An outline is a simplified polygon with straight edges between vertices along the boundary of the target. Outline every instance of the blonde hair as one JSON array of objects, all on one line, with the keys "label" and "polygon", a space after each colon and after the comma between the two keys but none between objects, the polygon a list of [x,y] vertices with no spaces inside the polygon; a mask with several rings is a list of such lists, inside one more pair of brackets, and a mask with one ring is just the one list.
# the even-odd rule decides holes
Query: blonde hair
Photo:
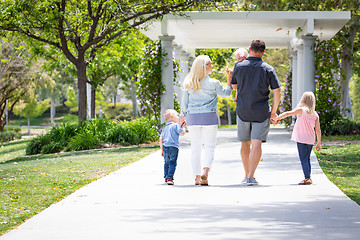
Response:
[{"label": "blonde hair", "polygon": [[165,121],[168,122],[171,120],[171,116],[177,116],[178,113],[174,110],[172,109],[167,109],[164,114]]},{"label": "blonde hair", "polygon": [[186,77],[185,78],[184,83],[184,87],[185,91],[191,91],[195,92],[202,88],[200,82],[207,76],[206,65],[211,61],[208,55],[200,55],[195,58],[190,71]]},{"label": "blonde hair", "polygon": [[304,92],[301,98],[298,106],[301,106],[306,108],[306,111],[308,114],[315,115],[315,107],[316,101],[315,96],[313,92],[307,91],[309,92]]}]

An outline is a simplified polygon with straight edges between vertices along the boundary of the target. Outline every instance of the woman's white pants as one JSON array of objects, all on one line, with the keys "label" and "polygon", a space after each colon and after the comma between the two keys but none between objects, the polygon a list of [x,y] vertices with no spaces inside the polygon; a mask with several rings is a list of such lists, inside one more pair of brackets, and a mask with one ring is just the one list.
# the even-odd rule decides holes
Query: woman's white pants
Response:
[{"label": "woman's white pants", "polygon": [[[202,169],[206,167],[210,169],[211,168],[214,157],[215,148],[216,144],[216,139],[218,127],[217,125],[191,125],[193,126],[188,126],[191,144],[191,157],[193,172],[194,176],[202,174]],[[205,154],[202,160],[202,147],[204,148]]]}]

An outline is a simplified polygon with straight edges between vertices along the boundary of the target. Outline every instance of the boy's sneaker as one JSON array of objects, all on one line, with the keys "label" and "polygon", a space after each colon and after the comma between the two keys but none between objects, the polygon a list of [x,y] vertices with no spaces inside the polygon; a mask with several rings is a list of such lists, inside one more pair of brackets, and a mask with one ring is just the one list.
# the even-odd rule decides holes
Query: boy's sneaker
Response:
[{"label": "boy's sneaker", "polygon": [[248,178],[244,178],[241,183],[242,184],[247,184]]},{"label": "boy's sneaker", "polygon": [[173,179],[169,179],[171,178],[167,179],[167,182],[165,182],[169,185],[174,185],[174,183]]},{"label": "boy's sneaker", "polygon": [[246,182],[247,186],[258,185],[258,183],[255,178],[247,178],[247,184]]}]

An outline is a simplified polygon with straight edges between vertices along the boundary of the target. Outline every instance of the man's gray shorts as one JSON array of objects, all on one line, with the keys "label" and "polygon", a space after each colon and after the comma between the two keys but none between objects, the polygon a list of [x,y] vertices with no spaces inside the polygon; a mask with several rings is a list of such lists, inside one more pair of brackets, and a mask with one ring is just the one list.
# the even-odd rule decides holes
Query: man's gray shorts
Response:
[{"label": "man's gray shorts", "polygon": [[242,121],[237,115],[237,128],[238,136],[237,136],[239,141],[251,141],[252,139],[261,140],[262,142],[266,142],[270,127],[270,119],[268,119],[263,122],[257,123],[259,122],[246,122]]}]

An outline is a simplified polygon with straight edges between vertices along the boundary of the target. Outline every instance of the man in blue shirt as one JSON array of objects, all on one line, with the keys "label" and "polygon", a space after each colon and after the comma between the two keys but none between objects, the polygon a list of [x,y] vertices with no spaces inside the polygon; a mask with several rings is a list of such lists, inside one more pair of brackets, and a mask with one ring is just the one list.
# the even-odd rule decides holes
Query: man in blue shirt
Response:
[{"label": "man in blue shirt", "polygon": [[[245,177],[242,183],[249,185],[256,185],[259,183],[254,179],[254,174],[260,160],[262,152],[262,142],[266,142],[270,126],[270,118],[277,116],[276,112],[280,101],[281,95],[280,87],[281,85],[273,67],[262,61],[262,57],[265,52],[265,43],[261,40],[253,40],[249,50],[251,55],[245,60],[236,64],[233,71],[231,82],[233,89],[237,89],[237,119],[238,139],[242,142],[241,147],[241,156],[245,172]],[[269,97],[270,91],[270,87],[274,95],[273,100],[272,107],[269,106]]]}]

